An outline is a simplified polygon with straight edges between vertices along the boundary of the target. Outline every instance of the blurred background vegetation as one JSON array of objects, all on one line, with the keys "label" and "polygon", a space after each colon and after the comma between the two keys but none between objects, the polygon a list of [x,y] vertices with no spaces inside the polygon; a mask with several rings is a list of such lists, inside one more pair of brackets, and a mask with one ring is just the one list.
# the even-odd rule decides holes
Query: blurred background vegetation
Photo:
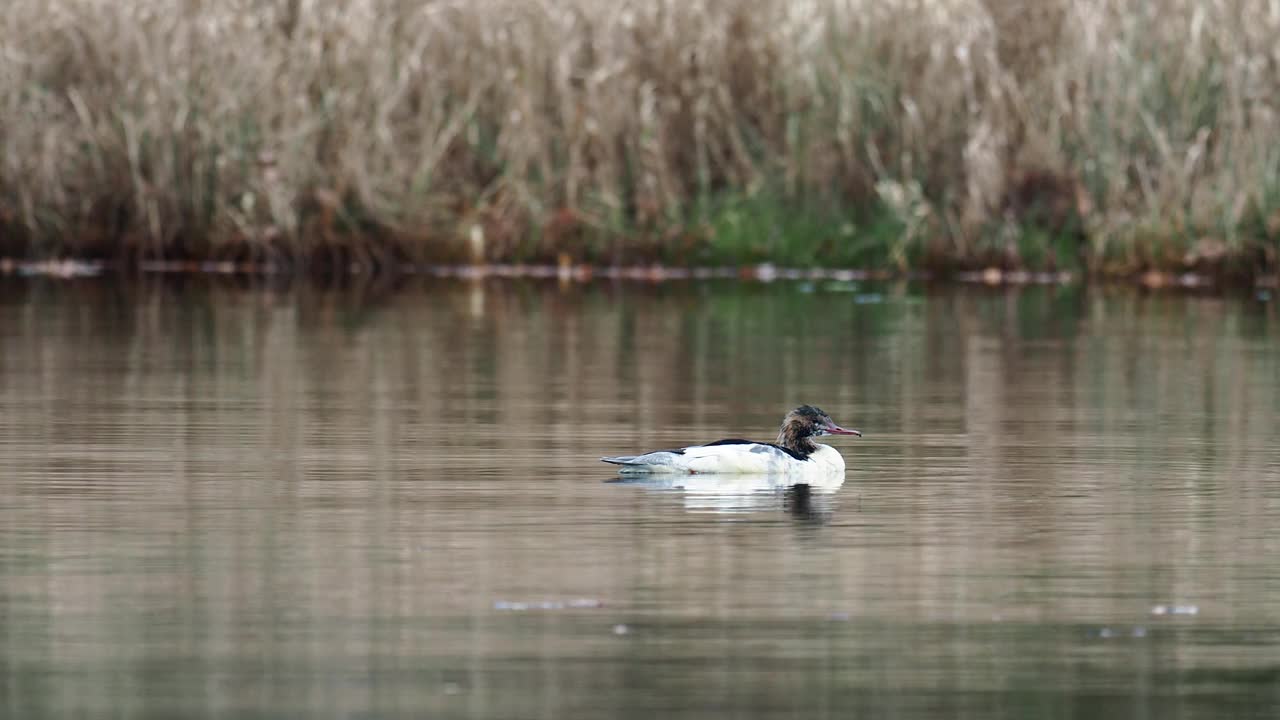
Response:
[{"label": "blurred background vegetation", "polygon": [[545,260],[563,256],[578,262],[704,264],[758,262],[895,269],[998,267],[1124,274],[1154,269],[1248,276],[1276,271],[1280,246],[1280,6],[1266,0],[1039,0],[339,0],[6,0],[0,19],[0,252],[21,257],[229,259],[290,264]]}]

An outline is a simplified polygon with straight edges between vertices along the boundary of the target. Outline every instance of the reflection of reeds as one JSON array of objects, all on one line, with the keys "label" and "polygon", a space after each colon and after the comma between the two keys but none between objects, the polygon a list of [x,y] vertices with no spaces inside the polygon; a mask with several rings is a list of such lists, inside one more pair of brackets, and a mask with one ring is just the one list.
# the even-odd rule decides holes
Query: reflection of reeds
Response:
[{"label": "reflection of reeds", "polygon": [[[888,303],[856,305],[843,293],[759,285],[484,283],[432,281],[391,296],[322,291],[252,292],[191,281],[180,294],[159,285],[0,283],[0,540],[0,595],[15,631],[0,647],[0,673],[22,700],[34,697],[62,709],[97,708],[131,694],[229,707],[261,697],[323,713],[334,708],[331,678],[369,670],[410,681],[354,684],[339,695],[352,708],[409,696],[423,708],[442,672],[488,684],[495,703],[545,698],[552,711],[581,690],[577,642],[606,659],[590,680],[624,694],[642,671],[679,660],[680,689],[732,662],[734,670],[811,653],[839,667],[869,667],[907,690],[954,681],[964,689],[998,687],[1057,644],[1067,657],[1099,626],[1145,622],[1149,602],[1202,601],[1217,627],[1274,627],[1274,435],[1280,363],[1271,348],[1276,306],[1050,287],[1003,295],[974,290],[924,300],[887,289]],[[680,506],[600,483],[610,472],[594,461],[601,453],[732,434],[769,435],[780,408],[809,399],[869,434],[844,446],[851,468],[836,523],[817,532],[767,513],[749,524],[688,518]],[[1223,646],[1170,630],[1167,640],[1187,666],[1267,664],[1270,645]],[[765,698],[854,697],[841,683],[866,680],[863,673],[785,672],[758,692]],[[601,610],[503,615],[494,601],[602,597]],[[653,644],[599,643],[614,622],[637,623]],[[1129,647],[1091,672],[1132,673]],[[1067,685],[1092,678],[1071,655],[1064,663]],[[202,664],[157,673],[175,653]],[[238,682],[208,683],[210,667]]]},{"label": "reflection of reeds", "polygon": [[408,256],[513,258],[558,253],[605,260],[656,254],[683,260],[771,258],[889,265],[950,260],[1046,265],[1078,262],[1081,242],[1099,264],[1181,266],[1233,258],[1274,265],[1280,228],[1279,16],[1262,0],[1165,0],[1147,6],[1111,0],[1012,2],[1008,0],[819,0],[603,2],[227,0],[223,2],[10,0],[0,15],[0,230],[37,254],[66,251],[208,256],[222,254],[322,258],[334,249],[361,262]]}]

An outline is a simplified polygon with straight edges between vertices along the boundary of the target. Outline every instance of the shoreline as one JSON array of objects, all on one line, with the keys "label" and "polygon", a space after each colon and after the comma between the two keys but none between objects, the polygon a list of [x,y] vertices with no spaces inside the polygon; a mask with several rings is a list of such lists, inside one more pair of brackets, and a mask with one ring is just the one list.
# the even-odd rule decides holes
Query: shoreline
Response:
[{"label": "shoreline", "polygon": [[300,279],[439,277],[475,280],[493,279],[546,279],[582,283],[597,279],[640,281],[655,283],[686,280],[736,280],[767,283],[777,281],[821,280],[838,282],[887,281],[915,281],[1001,287],[1094,285],[1224,292],[1234,290],[1253,289],[1264,291],[1280,289],[1280,275],[1257,275],[1245,280],[1231,280],[1204,273],[1150,270],[1126,275],[991,269],[949,272],[911,271],[903,272],[853,268],[795,268],[766,263],[708,266],[627,265],[491,263],[477,264],[424,264],[402,263],[390,268],[374,268],[353,263],[343,272],[291,269],[279,264],[223,261],[140,261],[131,263],[76,259],[25,261],[0,257],[0,278],[45,278],[63,280],[109,276],[152,275],[213,276]]}]

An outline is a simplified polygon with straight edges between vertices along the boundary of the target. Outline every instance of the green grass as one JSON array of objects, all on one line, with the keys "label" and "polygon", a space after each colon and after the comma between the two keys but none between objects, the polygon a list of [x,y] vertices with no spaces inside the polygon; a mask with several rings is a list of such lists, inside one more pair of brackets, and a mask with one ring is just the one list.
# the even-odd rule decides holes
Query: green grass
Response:
[{"label": "green grass", "polygon": [[706,228],[706,247],[695,260],[716,264],[769,262],[794,267],[820,267],[907,268],[918,262],[924,253],[922,243],[910,243],[903,223],[889,209],[878,205],[857,213],[832,201],[823,202],[788,199],[778,194],[762,192],[752,196],[729,196],[707,203],[697,212],[697,221]]}]

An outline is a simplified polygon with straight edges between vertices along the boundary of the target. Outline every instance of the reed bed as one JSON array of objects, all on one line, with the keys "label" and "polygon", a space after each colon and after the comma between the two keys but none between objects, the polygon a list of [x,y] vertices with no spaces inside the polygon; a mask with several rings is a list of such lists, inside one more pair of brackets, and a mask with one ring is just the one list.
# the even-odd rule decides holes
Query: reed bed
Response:
[{"label": "reed bed", "polygon": [[661,261],[690,264],[766,260],[815,265],[1063,268],[1130,273],[1154,267],[1273,271],[1280,255],[1280,3],[1275,0],[1040,0],[182,0],[6,0],[0,20],[0,249],[29,257],[234,258],[292,263],[542,259],[563,256],[585,262]]}]

